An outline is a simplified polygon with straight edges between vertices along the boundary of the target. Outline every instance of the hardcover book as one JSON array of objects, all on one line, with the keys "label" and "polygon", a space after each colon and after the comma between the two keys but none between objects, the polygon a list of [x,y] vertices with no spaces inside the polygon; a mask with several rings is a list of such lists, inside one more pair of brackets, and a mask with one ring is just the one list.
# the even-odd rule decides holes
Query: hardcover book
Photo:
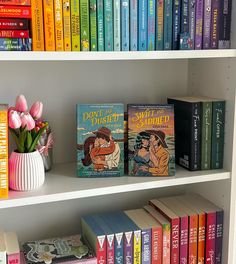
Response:
[{"label": "hardcover book", "polygon": [[89,14],[89,1],[87,0],[80,0],[80,5],[81,23],[81,51],[89,51],[90,49],[90,31]]},{"label": "hardcover book", "polygon": [[16,5],[29,6],[30,4],[30,0],[0,0],[0,5],[14,5],[18,6]]},{"label": "hardcover book", "polygon": [[64,51],[64,41],[63,24],[63,5],[62,0],[54,0],[54,6],[55,24],[55,37],[56,51]]},{"label": "hardcover book", "polygon": [[97,260],[94,256],[90,249],[84,242],[81,238],[80,234],[70,236],[62,237],[58,237],[47,239],[35,241],[30,241],[23,244],[23,249],[26,261],[26,264],[41,264],[62,263],[72,262],[79,263],[96,264]]},{"label": "hardcover book", "polygon": [[156,1],[152,0],[148,0],[148,50],[155,50],[155,41],[156,23]]},{"label": "hardcover book", "polygon": [[191,49],[195,49],[195,37],[196,21],[196,0],[189,0],[189,31],[191,42],[190,47],[191,45]]},{"label": "hardcover book", "polygon": [[114,42],[113,29],[114,31],[113,24],[113,1],[111,0],[104,0],[104,19],[105,37],[105,51],[113,51],[114,49]]},{"label": "hardcover book", "polygon": [[104,51],[104,7],[103,0],[97,0],[97,22],[98,26],[97,30],[98,38],[98,51]]},{"label": "hardcover book", "polygon": [[95,0],[90,0],[90,31],[91,51],[97,51],[97,1]]},{"label": "hardcover book", "polygon": [[80,14],[79,10],[80,2],[79,0],[72,0],[71,3],[71,31],[72,47],[72,51],[80,51]]},{"label": "hardcover book", "polygon": [[77,104],[77,149],[78,147],[77,156],[77,175],[80,177],[100,177],[123,176],[124,172],[124,108],[123,104]]},{"label": "hardcover book", "polygon": [[6,18],[0,18],[0,29],[18,30],[20,29],[23,30],[29,30],[29,20],[27,19],[22,19]]},{"label": "hardcover book", "polygon": [[196,19],[195,36],[195,49],[202,49],[202,45],[203,31],[203,14],[204,0],[196,0]]},{"label": "hardcover book", "polygon": [[174,0],[173,3],[173,37],[172,39],[173,43],[172,48],[173,46],[173,50],[177,50],[179,49],[180,39],[180,31],[181,9],[181,0]]},{"label": "hardcover book", "polygon": [[29,38],[29,30],[10,30],[0,29],[0,38]]},{"label": "hardcover book", "polygon": [[131,0],[130,3],[130,50],[133,51],[137,51],[138,49],[138,0]]},{"label": "hardcover book", "polygon": [[174,151],[175,147],[174,126],[174,111],[172,105],[157,105],[153,104],[145,105],[139,104],[141,105],[130,104],[128,107],[128,125],[129,147],[129,174],[137,176],[171,176],[175,174],[175,156]]},{"label": "hardcover book", "polygon": [[219,39],[219,27],[220,9],[221,1],[219,0],[212,0],[212,6],[211,23],[211,49],[218,49]]},{"label": "hardcover book", "polygon": [[138,46],[138,50],[141,51],[147,51],[147,45],[148,27],[148,1],[146,0],[138,0],[138,42],[139,40]]},{"label": "hardcover book", "polygon": [[173,23],[172,19],[173,13],[172,11],[173,7],[173,1],[171,0],[164,0],[164,50],[171,50],[172,48],[172,29]]},{"label": "hardcover book", "polygon": [[163,50],[164,48],[164,16],[164,0],[158,0],[156,4],[157,11],[156,26],[156,50]]},{"label": "hardcover book", "polygon": [[[26,18],[31,19],[31,7],[29,6],[23,6],[5,5],[0,5],[0,17],[3,18],[3,17],[10,18]],[[33,1],[37,1],[36,0],[32,0],[32,2],[33,4]]]},{"label": "hardcover book", "polygon": [[121,49],[121,1],[119,0],[115,0],[114,3],[113,7],[114,11],[114,24],[113,22],[114,30],[114,51],[120,51]]},{"label": "hardcover book", "polygon": [[130,10],[129,1],[127,0],[121,0],[121,48],[122,46],[121,50],[124,51],[129,51],[129,37],[130,39],[129,31],[130,25],[129,8]]},{"label": "hardcover book", "polygon": [[71,51],[71,15],[70,4],[70,0],[63,0],[63,21],[64,39],[64,51]]},{"label": "hardcover book", "polygon": [[203,49],[210,49],[211,39],[211,20],[212,4],[212,0],[204,0],[204,12],[203,29]]}]

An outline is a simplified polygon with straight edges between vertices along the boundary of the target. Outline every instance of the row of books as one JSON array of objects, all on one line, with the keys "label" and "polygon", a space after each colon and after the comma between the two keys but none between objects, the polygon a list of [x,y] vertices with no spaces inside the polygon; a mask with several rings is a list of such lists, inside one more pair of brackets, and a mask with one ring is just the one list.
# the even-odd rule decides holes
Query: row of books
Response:
[{"label": "row of books", "polygon": [[0,51],[32,51],[31,27],[30,23],[31,19],[31,9],[29,0],[24,1],[22,0],[8,0],[10,1],[1,0],[0,3]]},{"label": "row of books", "polygon": [[168,98],[168,103],[173,104],[175,111],[175,146],[176,162],[180,165],[192,170],[223,169],[224,149],[225,112],[225,101],[218,99],[206,97],[192,96],[194,97],[178,97]]},{"label": "row of books", "polygon": [[167,264],[188,263],[196,264],[213,263],[222,264],[223,226],[223,210],[201,196],[196,194],[185,195],[166,197],[150,200],[149,205],[145,205],[143,208],[116,212],[95,214],[82,217],[81,223],[82,227],[82,237],[91,247],[97,258],[97,263],[132,263],[159,264],[163,263]]}]

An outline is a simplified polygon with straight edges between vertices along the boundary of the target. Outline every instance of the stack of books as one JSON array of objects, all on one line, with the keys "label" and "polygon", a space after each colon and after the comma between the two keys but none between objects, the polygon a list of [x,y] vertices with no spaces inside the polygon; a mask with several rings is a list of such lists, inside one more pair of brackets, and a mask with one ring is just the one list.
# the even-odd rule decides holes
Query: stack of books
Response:
[{"label": "stack of books", "polygon": [[0,0],[0,51],[32,51],[31,38],[30,21],[31,17],[31,13],[30,0]]},{"label": "stack of books", "polygon": [[153,263],[157,264],[166,263],[222,263],[223,220],[223,210],[201,196],[194,194],[189,195],[185,195],[166,197],[150,200],[148,205],[144,206],[143,208],[109,213],[103,213],[84,216],[81,221],[83,239],[90,245],[97,257],[98,263]]}]

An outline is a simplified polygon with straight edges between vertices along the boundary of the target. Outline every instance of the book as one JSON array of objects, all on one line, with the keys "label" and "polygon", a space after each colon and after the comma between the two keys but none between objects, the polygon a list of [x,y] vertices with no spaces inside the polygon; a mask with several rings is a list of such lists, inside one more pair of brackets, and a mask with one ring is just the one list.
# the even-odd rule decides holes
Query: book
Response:
[{"label": "book", "polygon": [[[23,6],[5,5],[0,5],[0,17],[2,18],[6,17],[7,18],[24,18],[31,19],[31,7],[29,6]],[[32,2],[35,1],[37,0],[32,0]]]},{"label": "book", "polygon": [[[4,104],[0,104],[0,199],[3,198],[8,198],[8,105]],[[0,50],[1,48],[1,41],[0,43]]]},{"label": "book", "polygon": [[146,105],[138,104],[140,105],[130,104],[128,107],[128,125],[129,147],[129,174],[139,176],[170,176],[175,174],[175,161],[174,148],[175,144],[174,131],[174,111],[172,105],[158,105],[152,104]]},{"label": "book", "polygon": [[164,0],[158,0],[156,4],[157,11],[156,26],[156,50],[163,50],[164,48],[164,14]]},{"label": "book", "polygon": [[211,49],[216,49],[218,48],[219,40],[219,28],[220,24],[219,23],[220,13],[220,9],[221,1],[219,0],[212,0],[212,4],[211,21],[211,39],[210,46],[211,44]]},{"label": "book", "polygon": [[181,0],[174,0],[173,3],[173,35],[172,39],[173,43],[172,46],[173,50],[177,50],[179,49],[180,39],[180,29],[181,23],[180,25],[181,16],[180,11],[181,13]]},{"label": "book", "polygon": [[80,0],[72,0],[71,3],[71,39],[72,51],[80,51],[80,12],[79,8],[80,4]]},{"label": "book", "polygon": [[77,149],[78,147],[77,156],[77,175],[80,177],[100,177],[123,176],[124,172],[124,108],[123,104],[77,104]]},{"label": "book", "polygon": [[87,0],[80,0],[80,5],[81,23],[81,51],[89,51],[90,49],[90,32],[89,15],[89,1]]},{"label": "book", "polygon": [[45,45],[45,50],[48,51],[55,51],[55,32],[54,13],[54,8],[53,1],[49,0],[43,0],[43,5],[44,23],[44,27]]},{"label": "book", "polygon": [[54,4],[55,26],[55,47],[56,51],[64,51],[64,41],[63,24],[63,4],[62,0],[54,0]]},{"label": "book", "polygon": [[104,51],[104,7],[103,0],[97,0],[97,24],[98,26],[97,31],[98,37],[97,35],[98,41],[98,51]]},{"label": "book", "polygon": [[189,33],[189,1],[192,1],[190,0],[181,0],[181,33],[184,34]]},{"label": "book", "polygon": [[196,21],[196,0],[189,0],[189,26],[190,42],[191,40],[190,45],[191,49],[195,49],[195,37]]},{"label": "book", "polygon": [[89,15],[90,17],[90,43],[91,51],[97,51],[97,4],[96,0],[90,0],[89,7],[90,5],[90,10],[89,8],[90,13]]},{"label": "book", "polygon": [[212,10],[211,12],[212,6],[212,0],[204,0],[204,12],[203,29],[203,49],[210,49],[211,45],[210,46],[211,40],[211,16]]},{"label": "book", "polygon": [[71,17],[70,4],[70,0],[63,0],[63,21],[64,45],[64,51],[71,51]]},{"label": "book", "polygon": [[138,50],[141,51],[147,51],[147,44],[148,26],[148,3],[147,5],[148,1],[146,0],[138,0],[138,42]]},{"label": "book", "polygon": [[137,51],[138,49],[138,0],[131,0],[130,3],[130,50],[133,51]]},{"label": "book", "polygon": [[170,249],[171,259],[170,263],[173,264],[175,264],[179,263],[180,239],[180,220],[178,216],[164,204],[158,200],[157,199],[153,199],[149,201],[149,205],[153,206],[153,207],[165,217],[167,218],[167,219],[171,224],[171,232]]},{"label": "book", "polygon": [[9,264],[15,264],[20,263],[20,251],[19,244],[17,236],[15,232],[6,232],[4,233],[5,239],[6,248],[7,262]]},{"label": "book", "polygon": [[113,51],[114,49],[114,42],[113,29],[114,31],[113,24],[113,1],[111,0],[104,0],[104,20],[105,38],[105,51]]},{"label": "book", "polygon": [[31,0],[32,18],[31,22],[32,24],[32,45],[33,51],[44,51],[44,36],[43,17],[43,0]]},{"label": "book", "polygon": [[175,113],[175,147],[176,163],[190,170],[199,170],[201,166],[201,104],[200,102],[194,98],[188,97],[173,97],[168,99],[168,103],[174,105]]},{"label": "book", "polygon": [[28,19],[24,19],[8,18],[0,18],[0,29],[17,30],[29,30],[29,21]]},{"label": "book", "polygon": [[16,38],[0,38],[0,51],[32,51],[32,42],[31,38],[24,39],[23,37],[22,39]]},{"label": "book", "polygon": [[129,39],[130,37],[129,33],[130,21],[129,23],[130,19],[129,13],[130,7],[129,0],[121,0],[121,50],[124,51],[129,51],[130,43]]},{"label": "book", "polygon": [[202,49],[202,45],[203,31],[203,14],[204,0],[196,0],[196,19],[195,36],[195,49]]},{"label": "book", "polygon": [[34,241],[29,241],[23,244],[22,246],[25,258],[26,264],[34,264],[63,263],[75,264],[77,263],[96,264],[97,260],[90,248],[87,244],[85,244],[80,234],[76,234],[68,236],[61,237],[57,237],[40,240]]},{"label": "book", "polygon": [[155,42],[156,24],[156,1],[152,0],[148,0],[148,45],[147,43],[148,50],[152,50],[151,51],[155,50]]},{"label": "book", "polygon": [[0,5],[14,5],[18,6],[19,5],[26,6],[30,6],[30,0],[0,0]]},{"label": "book", "polygon": [[0,32],[0,38],[29,38],[29,30],[9,30],[1,29]]},{"label": "book", "polygon": [[164,3],[164,50],[171,50],[172,48],[172,29],[173,23],[172,19],[173,15],[172,8],[173,10],[173,0],[165,0]]},{"label": "book", "polygon": [[114,3],[113,7],[114,15],[114,21],[113,25],[114,29],[114,51],[120,51],[121,49],[121,1],[119,0],[115,0]]},{"label": "book", "polygon": [[7,264],[6,255],[6,247],[5,238],[3,230],[0,230],[0,264]]}]

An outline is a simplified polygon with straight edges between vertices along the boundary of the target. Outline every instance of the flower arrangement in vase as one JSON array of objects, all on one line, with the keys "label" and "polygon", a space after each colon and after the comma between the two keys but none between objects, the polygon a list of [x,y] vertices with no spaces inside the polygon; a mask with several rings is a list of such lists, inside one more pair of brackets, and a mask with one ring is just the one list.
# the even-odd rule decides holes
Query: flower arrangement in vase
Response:
[{"label": "flower arrangement in vase", "polygon": [[38,141],[39,143],[40,138],[47,127],[47,123],[43,123],[43,125],[37,126],[37,124],[42,116],[43,106],[42,102],[35,102],[32,106],[28,113],[28,108],[26,99],[24,95],[20,95],[16,98],[16,102],[15,107],[9,108],[8,116],[9,118],[9,129],[14,140],[16,144],[16,150],[11,153],[9,160],[9,185],[11,189],[19,191],[28,191],[36,189],[42,185],[43,185],[45,178],[45,174],[43,161],[41,156],[37,149]]}]

